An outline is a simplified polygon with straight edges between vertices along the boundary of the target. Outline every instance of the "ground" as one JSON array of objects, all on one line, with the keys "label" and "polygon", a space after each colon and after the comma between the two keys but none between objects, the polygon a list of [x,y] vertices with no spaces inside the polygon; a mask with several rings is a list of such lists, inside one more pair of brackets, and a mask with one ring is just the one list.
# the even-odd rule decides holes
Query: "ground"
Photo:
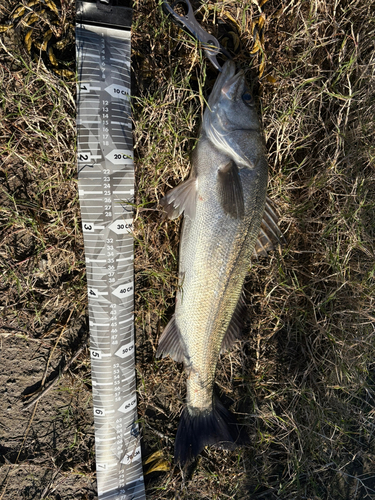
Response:
[{"label": "ground", "polygon": [[[264,124],[270,170],[269,195],[277,207],[286,244],[252,264],[246,282],[246,297],[251,319],[242,341],[220,359],[216,380],[221,398],[247,428],[251,446],[232,452],[207,448],[186,472],[173,465],[173,443],[184,399],[185,381],[181,366],[169,359],[155,360],[158,338],[174,310],[180,221],[164,221],[158,202],[164,193],[189,175],[189,155],[197,139],[201,115],[217,73],[188,35],[166,20],[159,6],[149,0],[135,1],[132,40],[134,149],[136,161],[135,257],[138,408],[143,437],[143,458],[159,457],[144,466],[148,499],[261,499],[358,500],[375,498],[375,392],[374,279],[375,181],[373,128],[375,75],[375,2],[314,0],[297,2],[259,1],[192,2],[199,21],[225,44],[239,66],[245,70]],[[85,270],[75,162],[74,1],[57,2],[59,17],[45,1],[46,18],[38,19],[31,33],[27,23],[30,8],[39,11],[38,3],[16,15],[17,2],[12,0],[0,5],[1,142],[0,191],[1,248],[0,387],[0,499],[90,499],[96,496],[94,446]],[[41,50],[51,24],[54,28],[52,54]],[[55,380],[54,385],[33,406],[28,404]]]}]

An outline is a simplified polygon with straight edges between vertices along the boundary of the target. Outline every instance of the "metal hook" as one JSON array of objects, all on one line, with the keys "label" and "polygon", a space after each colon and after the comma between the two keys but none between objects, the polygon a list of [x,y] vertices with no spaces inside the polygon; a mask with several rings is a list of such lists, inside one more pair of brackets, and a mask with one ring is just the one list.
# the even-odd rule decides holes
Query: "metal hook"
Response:
[{"label": "metal hook", "polygon": [[[174,22],[179,26],[189,31],[197,40],[201,42],[205,51],[207,56],[216,69],[223,71],[217,60],[217,56],[220,52],[230,59],[232,59],[230,55],[221,45],[217,39],[202,28],[195,18],[192,7],[189,0],[176,0],[171,7],[166,0],[163,0],[162,6],[165,13],[171,15]],[[184,4],[187,8],[187,14],[182,16],[174,11],[174,7],[179,4]]]}]

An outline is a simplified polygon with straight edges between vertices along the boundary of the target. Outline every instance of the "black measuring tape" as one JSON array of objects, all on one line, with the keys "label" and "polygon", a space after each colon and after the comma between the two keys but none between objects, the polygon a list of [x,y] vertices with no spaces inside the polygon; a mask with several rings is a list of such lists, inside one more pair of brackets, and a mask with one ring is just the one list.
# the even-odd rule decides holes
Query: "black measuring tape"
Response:
[{"label": "black measuring tape", "polygon": [[132,230],[134,183],[133,145],[130,100],[130,62],[132,9],[130,2],[118,0],[77,1],[76,39],[78,82],[77,109],[77,142],[78,182],[86,260],[89,313],[97,482],[99,500],[109,499],[114,500],[145,499],[137,409],[134,351],[134,292],[133,263],[134,255]]}]

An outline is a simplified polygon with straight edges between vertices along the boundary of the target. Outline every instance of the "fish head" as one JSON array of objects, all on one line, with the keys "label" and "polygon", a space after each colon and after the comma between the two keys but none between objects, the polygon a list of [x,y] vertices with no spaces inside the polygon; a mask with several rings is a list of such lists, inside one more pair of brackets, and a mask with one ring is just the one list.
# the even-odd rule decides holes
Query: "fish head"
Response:
[{"label": "fish head", "polygon": [[213,131],[216,136],[221,136],[237,130],[260,130],[260,125],[254,100],[245,79],[243,70],[236,72],[236,67],[233,61],[228,60],[224,65],[221,73],[218,77],[208,101],[208,106],[204,112],[203,127],[208,136],[212,136]]}]

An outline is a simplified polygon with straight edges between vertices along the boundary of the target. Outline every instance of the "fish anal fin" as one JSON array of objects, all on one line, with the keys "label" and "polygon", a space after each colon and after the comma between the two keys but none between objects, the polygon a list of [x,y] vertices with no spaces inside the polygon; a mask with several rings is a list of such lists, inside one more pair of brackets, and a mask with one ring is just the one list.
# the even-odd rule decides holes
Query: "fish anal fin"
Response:
[{"label": "fish anal fin", "polygon": [[193,219],[195,215],[196,205],[196,196],[197,192],[196,183],[197,179],[194,177],[190,177],[189,179],[183,182],[168,192],[160,201],[160,203],[163,207],[167,215],[171,219],[175,219],[183,212],[191,219]]},{"label": "fish anal fin", "polygon": [[163,357],[169,355],[173,359],[178,362],[183,362],[187,359],[185,343],[184,342],[179,329],[176,323],[175,316],[173,315],[160,338],[158,348],[156,354],[156,358]]},{"label": "fish anal fin", "polygon": [[281,244],[285,242],[285,239],[278,226],[278,216],[275,211],[272,201],[268,197],[266,200],[265,208],[258,238],[254,248],[253,256],[257,258],[260,256],[266,256],[269,251],[273,250],[277,244]]},{"label": "fish anal fin", "polygon": [[224,212],[232,218],[240,218],[244,216],[244,200],[242,184],[238,167],[234,161],[231,160],[227,163],[219,167],[218,172],[218,181],[217,186],[219,199]]},{"label": "fish anal fin", "polygon": [[232,317],[226,333],[222,342],[220,354],[224,353],[227,350],[232,347],[235,342],[241,338],[241,334],[245,323],[247,318],[247,307],[244,298],[244,293],[242,292]]}]

